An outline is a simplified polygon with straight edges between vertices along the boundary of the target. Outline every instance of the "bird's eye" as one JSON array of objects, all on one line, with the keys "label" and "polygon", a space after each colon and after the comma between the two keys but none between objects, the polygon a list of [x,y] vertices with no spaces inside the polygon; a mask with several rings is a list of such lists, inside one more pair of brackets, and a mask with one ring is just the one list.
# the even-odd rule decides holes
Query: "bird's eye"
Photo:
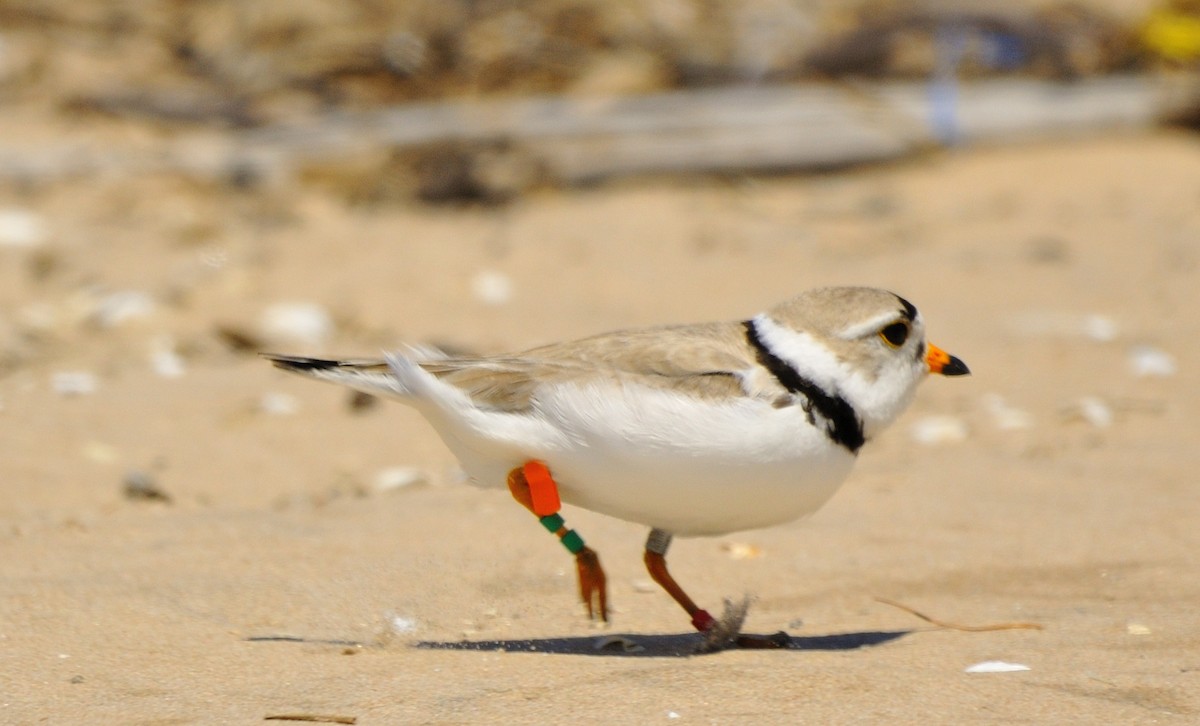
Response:
[{"label": "bird's eye", "polygon": [[909,325],[905,322],[898,322],[887,325],[879,332],[880,337],[891,347],[897,348],[904,344],[908,337],[910,330]]}]

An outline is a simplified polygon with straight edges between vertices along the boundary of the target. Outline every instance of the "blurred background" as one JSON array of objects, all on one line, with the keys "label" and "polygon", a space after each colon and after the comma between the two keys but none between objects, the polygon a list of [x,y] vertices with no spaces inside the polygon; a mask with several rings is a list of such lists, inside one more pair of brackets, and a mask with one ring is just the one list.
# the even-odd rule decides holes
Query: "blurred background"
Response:
[{"label": "blurred background", "polygon": [[[489,1],[83,2],[9,0],[0,4],[0,405],[27,409],[47,394],[64,406],[45,421],[95,405],[103,433],[75,431],[68,446],[83,458],[28,464],[56,479],[101,460],[140,472],[176,458],[125,426],[127,390],[150,386],[162,396],[195,396],[196,372],[211,371],[215,391],[248,386],[212,414],[224,420],[243,411],[291,415],[309,393],[270,392],[256,351],[371,354],[408,340],[479,352],[511,349],[615,327],[747,315],[809,286],[838,283],[882,285],[944,309],[940,322],[951,327],[999,300],[946,304],[967,289],[1005,297],[1020,285],[1031,309],[1014,312],[1009,327],[1110,340],[1120,323],[1097,305],[1134,254],[1151,266],[1145,275],[1186,272],[1196,263],[1192,227],[1167,221],[1199,206],[1190,174],[1197,116],[1200,4],[1190,0],[1009,3],[999,10],[961,2],[834,2],[818,0]],[[1162,204],[1156,253],[1140,233],[1146,205]],[[206,476],[188,468],[190,486],[207,489]],[[1010,251],[1029,266],[996,266]],[[371,479],[358,461],[352,480]]]},{"label": "blurred background", "polygon": [[[0,721],[247,722],[281,710],[381,715],[381,722],[511,721],[513,705],[550,718],[594,708],[632,723],[704,702],[710,721],[770,721],[801,707],[821,724],[862,717],[903,724],[931,708],[976,720],[1132,723],[1200,712],[1196,675],[1200,349],[1200,112],[1200,1],[1104,0],[993,3],[718,0],[0,0],[0,641]],[[754,591],[753,628],[828,633],[911,630],[913,617],[872,600],[890,596],[962,621],[1039,620],[1046,632],[914,636],[861,657],[809,649],[785,668],[729,661],[542,658],[385,647],[390,639],[553,639],[586,631],[564,556],[505,492],[464,488],[455,461],[416,412],[275,372],[257,352],[367,357],[409,341],[461,351],[502,352],[622,327],[747,317],[808,287],[868,284],[896,290],[923,310],[931,340],[969,363],[971,378],[929,381],[906,416],[867,448],[850,483],[810,522],[676,546],[671,566],[701,602]],[[643,579],[640,528],[574,510],[567,517],[604,555],[619,628],[681,634],[678,611]],[[1033,666],[1029,681],[955,682],[965,666],[997,655]],[[247,643],[246,636],[283,634],[314,643]]]},{"label": "blurred background", "polygon": [[143,499],[188,507],[311,504],[457,479],[454,462],[414,413],[282,377],[255,356],[258,351],[369,356],[408,341],[490,353],[627,326],[745,317],[812,285],[867,284],[893,288],[922,306],[935,341],[968,361],[978,374],[969,385],[930,386],[894,447],[970,443],[1023,462],[1118,439],[1131,450],[1179,455],[1156,430],[1186,410],[1187,336],[1199,334],[1193,281],[1198,259],[1200,3],[1190,0],[981,3],[661,0],[157,1],[105,2],[0,1],[0,424],[4,426],[0,510],[17,528]]}]

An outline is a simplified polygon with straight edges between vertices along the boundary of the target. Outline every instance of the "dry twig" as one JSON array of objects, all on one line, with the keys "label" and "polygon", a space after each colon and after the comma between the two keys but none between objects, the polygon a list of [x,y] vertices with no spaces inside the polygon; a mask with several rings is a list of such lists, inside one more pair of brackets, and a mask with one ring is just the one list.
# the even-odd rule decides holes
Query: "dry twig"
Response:
[{"label": "dry twig", "polygon": [[981,625],[966,625],[954,623],[934,618],[918,611],[913,608],[898,602],[882,597],[874,597],[876,601],[905,611],[935,626],[946,629],[968,632],[983,632],[1020,629],[1039,630],[1045,629],[1041,624],[1030,622],[1011,622]]}]

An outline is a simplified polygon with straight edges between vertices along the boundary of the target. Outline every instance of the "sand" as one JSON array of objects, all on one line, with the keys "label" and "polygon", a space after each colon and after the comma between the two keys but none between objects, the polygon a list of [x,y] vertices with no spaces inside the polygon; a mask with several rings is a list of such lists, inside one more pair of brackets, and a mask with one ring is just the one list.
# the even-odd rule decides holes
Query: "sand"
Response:
[{"label": "sand", "polygon": [[[11,724],[261,724],[268,716],[303,715],[361,723],[1194,723],[1200,716],[1200,346],[1200,138],[1157,132],[996,149],[961,149],[881,168],[800,177],[647,181],[533,194],[503,208],[357,207],[299,186],[242,193],[162,177],[120,176],[3,192],[0,207],[33,213],[43,226],[33,246],[0,248],[0,722]],[[631,325],[743,318],[808,286],[871,284],[899,291],[924,311],[931,340],[968,362],[972,377],[926,381],[911,411],[863,451],[855,473],[830,504],[807,521],[714,539],[678,540],[670,554],[674,574],[704,606],[752,594],[749,631],[791,633],[790,649],[689,655],[697,639],[670,598],[647,584],[640,527],[567,508],[567,518],[599,552],[610,576],[611,626],[590,625],[577,601],[571,559],[503,490],[475,490],[459,481],[454,460],[417,414],[393,403],[354,409],[345,391],[291,377],[228,345],[232,332],[286,353],[370,355],[406,340],[494,352]],[[332,332],[305,340],[270,339],[257,329],[267,308],[282,301],[316,304],[328,312]],[[1032,621],[1043,629],[970,632],[937,627],[876,598],[895,600],[938,619],[970,625]],[[987,660],[1026,666],[1018,672],[966,673]],[[598,650],[599,637],[628,638]]]}]

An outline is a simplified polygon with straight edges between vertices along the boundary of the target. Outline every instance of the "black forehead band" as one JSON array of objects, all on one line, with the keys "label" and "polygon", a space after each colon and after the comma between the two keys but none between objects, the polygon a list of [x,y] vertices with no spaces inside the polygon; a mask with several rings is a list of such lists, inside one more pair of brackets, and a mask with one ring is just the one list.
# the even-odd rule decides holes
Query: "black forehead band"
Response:
[{"label": "black forehead band", "polygon": [[904,298],[897,296],[897,298],[904,308],[903,314],[910,322],[914,321],[918,313],[918,312],[915,306]]}]

